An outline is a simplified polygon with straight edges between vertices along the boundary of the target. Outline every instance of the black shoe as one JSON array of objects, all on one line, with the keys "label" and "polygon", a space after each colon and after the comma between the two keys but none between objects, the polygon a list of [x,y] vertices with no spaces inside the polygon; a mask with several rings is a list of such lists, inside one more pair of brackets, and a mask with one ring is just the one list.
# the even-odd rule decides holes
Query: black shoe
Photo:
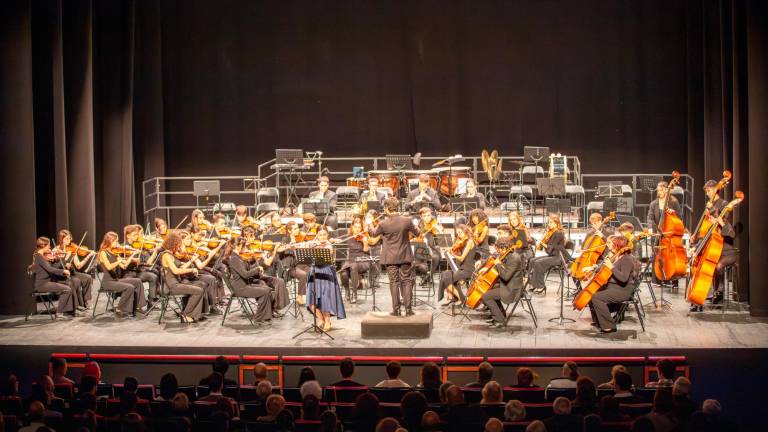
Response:
[{"label": "black shoe", "polygon": [[717,291],[713,296],[712,300],[712,304],[720,304],[722,303],[724,298],[723,293],[722,291]]},{"label": "black shoe", "polygon": [[602,329],[601,327],[600,332],[600,333],[604,334],[617,332],[617,330],[616,328],[610,329]]},{"label": "black shoe", "polygon": [[491,323],[495,322],[495,319],[491,317],[492,318],[488,318],[484,320],[486,321],[484,322]]},{"label": "black shoe", "polygon": [[216,307],[211,307],[209,311],[209,314],[212,315],[220,315],[222,314],[221,310]]},{"label": "black shoe", "polygon": [[537,288],[532,291],[535,294],[541,294],[545,292],[545,288]]},{"label": "black shoe", "polygon": [[702,306],[694,305],[690,307],[689,312],[703,312],[703,308]]},{"label": "black shoe", "polygon": [[489,324],[489,328],[494,329],[504,328],[506,324],[498,322],[494,322]]},{"label": "black shoe", "polygon": [[396,309],[389,313],[390,316],[395,316],[399,317],[400,316],[400,312],[399,309]]},{"label": "black shoe", "polygon": [[200,322],[202,322],[207,320],[207,317],[205,316],[201,316],[200,318],[195,321]]},{"label": "black shoe", "polygon": [[593,322],[589,324],[594,327],[599,328],[599,325],[596,323]]},{"label": "black shoe", "polygon": [[404,315],[409,316],[413,316],[414,314],[413,310],[409,308],[407,309],[406,310],[406,314]]}]

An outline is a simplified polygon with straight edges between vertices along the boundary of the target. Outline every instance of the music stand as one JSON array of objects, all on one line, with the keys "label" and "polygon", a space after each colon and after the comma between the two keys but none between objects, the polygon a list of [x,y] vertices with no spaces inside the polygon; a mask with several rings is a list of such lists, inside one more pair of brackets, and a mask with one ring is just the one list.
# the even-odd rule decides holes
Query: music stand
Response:
[{"label": "music stand", "polygon": [[460,198],[450,198],[449,201],[450,208],[452,213],[467,213],[476,209],[479,207],[479,197],[465,198]]},{"label": "music stand", "polygon": [[193,192],[196,199],[196,203],[199,208],[200,198],[205,198],[206,206],[205,204],[206,210],[210,205],[210,197],[214,197],[216,198],[215,202],[218,203],[220,199],[220,180],[198,180],[193,182]]},{"label": "music stand", "polygon": [[404,171],[413,169],[412,160],[411,155],[393,154],[387,154],[385,157],[387,166],[387,170],[393,171],[391,170],[397,171],[398,185],[398,191],[393,191],[394,197],[407,196],[409,191]]},{"label": "music stand", "polygon": [[[533,162],[535,167],[534,170],[534,178],[538,177],[538,172],[539,162],[544,159],[548,158],[550,154],[550,148],[548,147],[524,146],[523,157],[524,161]],[[522,182],[522,165],[521,167],[521,184]]]},{"label": "music stand", "polygon": [[322,199],[317,202],[310,202],[308,201],[303,203],[303,209],[304,213],[312,213],[316,216],[323,216],[328,215],[331,211],[330,201],[326,199]]},{"label": "music stand", "polygon": [[374,210],[377,211],[381,211],[382,209],[382,204],[381,202],[377,200],[372,200],[374,201],[367,201],[367,205],[368,211]]},{"label": "music stand", "polygon": [[[297,263],[302,264],[306,264],[310,266],[309,273],[307,279],[308,283],[311,279],[314,284],[315,282],[314,277],[316,265],[330,266],[335,264],[332,254],[332,250],[323,248],[299,248],[295,250]],[[309,303],[308,306],[314,306],[314,310],[312,310],[313,318],[312,324],[293,337],[292,340],[303,334],[311,331],[315,333],[320,333],[321,338],[323,334],[334,340],[330,334],[317,325],[317,296],[318,294],[317,287],[313,288],[313,298],[307,299]]]},{"label": "music stand", "polygon": [[622,186],[622,181],[599,181],[597,186],[596,195],[600,197],[617,197],[623,195]]},{"label": "music stand", "polygon": [[303,165],[304,157],[304,153],[302,149],[276,149],[275,154],[276,164],[283,165]]},{"label": "music stand", "polygon": [[439,233],[434,236],[435,245],[439,248],[451,248],[453,243],[452,235],[448,233]]},{"label": "music stand", "polygon": [[565,195],[565,184],[564,179],[560,178],[536,178],[537,187],[539,194],[546,197],[560,197]]},{"label": "music stand", "polygon": [[626,222],[631,223],[635,231],[643,231],[643,227],[641,222],[639,218],[635,216],[629,215],[620,214],[616,214],[616,224],[620,225]]}]

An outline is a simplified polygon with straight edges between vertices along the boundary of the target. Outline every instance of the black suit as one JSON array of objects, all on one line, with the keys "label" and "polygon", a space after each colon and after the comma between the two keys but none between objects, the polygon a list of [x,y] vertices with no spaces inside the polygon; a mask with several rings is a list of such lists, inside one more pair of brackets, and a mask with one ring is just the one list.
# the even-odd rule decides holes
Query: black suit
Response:
[{"label": "black suit", "polygon": [[[662,213],[659,204],[659,200],[655,198],[649,205],[647,216],[647,225],[653,232],[657,232],[659,224],[661,220]],[[670,196],[667,203],[667,207],[675,212],[678,216],[682,218],[681,207],[679,203],[675,197]]]},{"label": "black suit", "polygon": [[500,264],[496,265],[496,269],[499,275],[497,284],[491,289],[482,295],[482,302],[488,307],[495,321],[501,323],[505,322],[505,316],[502,303],[514,303],[519,299],[524,282],[523,281],[525,266],[522,255],[510,251]]},{"label": "black suit", "polygon": [[419,231],[408,217],[399,215],[388,215],[378,226],[370,231],[370,235],[374,237],[381,235],[382,241],[381,264],[387,267],[394,312],[399,312],[402,303],[406,309],[410,311],[412,298],[414,279],[412,269],[413,254],[411,248],[409,237],[409,233],[417,236]]},{"label": "black suit", "polygon": [[[730,220],[730,213],[727,213],[723,218],[725,225],[721,227],[721,233],[724,238],[723,248],[717,265],[715,270],[714,281],[714,286],[715,292],[722,292],[723,290],[725,268],[733,264],[738,260],[739,252],[733,245],[733,241],[735,236],[735,230]],[[724,199],[717,199],[713,204],[710,214],[715,217],[719,216],[722,211],[728,204]]]},{"label": "black suit", "polygon": [[437,192],[433,188],[428,188],[425,193],[428,199],[424,200],[415,200],[420,195],[420,191],[418,188],[409,192],[406,201],[409,207],[413,211],[417,211],[421,208],[425,206],[430,206],[435,209],[437,209],[441,206]]},{"label": "black suit", "polygon": [[634,289],[634,281],[633,274],[635,266],[635,258],[630,254],[625,254],[616,261],[613,265],[612,275],[608,282],[605,286],[592,296],[592,299],[589,304],[593,321],[602,329],[615,329],[616,325],[612,318],[609,307],[610,304],[624,301],[630,298]]}]

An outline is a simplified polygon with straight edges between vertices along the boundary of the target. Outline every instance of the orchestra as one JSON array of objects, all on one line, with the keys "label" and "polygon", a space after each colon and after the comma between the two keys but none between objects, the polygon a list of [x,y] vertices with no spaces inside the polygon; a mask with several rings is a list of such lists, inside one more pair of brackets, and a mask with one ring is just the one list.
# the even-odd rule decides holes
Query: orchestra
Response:
[{"label": "orchestra", "polygon": [[[391,316],[413,316],[415,275],[426,288],[437,282],[437,305],[474,309],[485,314],[490,328],[506,327],[505,305],[516,303],[529,292],[545,294],[547,274],[554,269],[574,280],[577,290],[567,293],[577,311],[589,306],[593,326],[601,333],[615,332],[617,323],[611,313],[632,296],[640,278],[675,289],[684,280],[691,312],[703,312],[705,303],[718,307],[725,299],[725,270],[739,259],[731,213],[745,196],[736,190],[733,202],[720,196],[732,177],[726,170],[722,181],[708,180],[702,189],[708,202],[697,227],[685,227],[681,219],[682,205],[672,194],[681,176],[675,171],[669,181],[659,181],[645,217],[646,227],[638,229],[639,221],[616,223],[614,212],[593,212],[587,215],[578,246],[558,213],[546,214],[544,228],[528,226],[520,210],[502,213],[487,204],[474,179],[449,185],[450,194],[445,194],[441,178],[420,172],[417,186],[405,193],[388,176],[385,189],[379,187],[380,179],[373,175],[366,178],[348,218],[338,218],[337,199],[327,176],[320,176],[304,202],[328,202],[329,214],[271,212],[252,216],[249,205],[232,206],[230,212],[212,212],[210,208],[196,208],[173,227],[163,218],[151,219],[153,230],[134,224],[123,226],[123,244],[115,232],[107,231],[95,252],[83,244],[86,234],[76,243],[70,230],[60,229],[56,236],[57,244],[47,237],[38,237],[29,272],[35,276],[34,290],[58,296],[56,312],[75,315],[92,307],[94,289],[113,296],[115,317],[140,316],[151,311],[151,305],[166,295],[183,296],[177,315],[182,323],[197,323],[221,312],[219,308],[230,295],[255,301],[255,309],[243,312],[254,323],[285,317],[280,311],[293,302],[308,309],[317,318],[320,329],[331,330],[331,317],[346,318],[345,303],[365,308],[357,293],[377,286],[382,270],[386,271],[392,302]],[[296,260],[297,249],[347,249],[335,265],[311,265]],[[456,197],[478,201],[466,215],[453,212],[448,199]],[[344,229],[330,230],[342,220]],[[641,271],[641,258],[649,265]],[[440,224],[448,216],[449,225]]]}]

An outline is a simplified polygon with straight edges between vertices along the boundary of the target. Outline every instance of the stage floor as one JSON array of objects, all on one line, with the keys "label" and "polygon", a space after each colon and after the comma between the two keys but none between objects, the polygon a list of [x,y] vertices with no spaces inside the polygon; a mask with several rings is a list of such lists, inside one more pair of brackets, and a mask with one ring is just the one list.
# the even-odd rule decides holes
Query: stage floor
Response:
[{"label": "stage floor", "polygon": [[[430,338],[398,340],[362,339],[360,323],[365,314],[371,310],[371,299],[357,304],[347,304],[347,319],[334,321],[331,333],[334,340],[311,333],[292,338],[311,322],[311,315],[304,309],[304,320],[288,315],[262,327],[253,327],[237,312],[227,318],[225,325],[221,326],[221,315],[201,323],[183,326],[168,313],[166,323],[158,325],[159,312],[153,312],[146,318],[115,319],[111,314],[52,320],[46,315],[32,316],[28,322],[21,316],[0,316],[0,345],[48,346],[89,348],[110,347],[114,350],[123,347],[140,348],[189,349],[231,348],[274,352],[329,351],[354,349],[359,352],[371,348],[375,350],[450,352],[477,355],[493,350],[523,350],[528,352],[559,350],[610,350],[645,349],[649,351],[709,348],[768,348],[768,321],[751,317],[747,312],[710,310],[703,313],[689,314],[681,289],[676,293],[665,292],[665,298],[671,302],[671,307],[658,310],[646,305],[646,332],[642,331],[633,310],[627,313],[627,318],[616,333],[601,335],[590,326],[589,312],[578,313],[565,304],[565,316],[577,321],[560,325],[547,321],[559,314],[557,284],[550,280],[547,296],[534,296],[534,304],[539,320],[539,326],[536,330],[528,314],[517,309],[508,329],[489,329],[484,322],[484,316],[476,312],[470,313],[471,322],[443,314],[444,309],[438,306],[434,310],[422,304],[417,310],[433,312],[434,328]],[[378,290],[377,306],[388,312],[391,306],[387,285]],[[641,296],[644,304],[652,301],[645,285]],[[105,304],[102,300],[99,305],[100,313]]]}]

